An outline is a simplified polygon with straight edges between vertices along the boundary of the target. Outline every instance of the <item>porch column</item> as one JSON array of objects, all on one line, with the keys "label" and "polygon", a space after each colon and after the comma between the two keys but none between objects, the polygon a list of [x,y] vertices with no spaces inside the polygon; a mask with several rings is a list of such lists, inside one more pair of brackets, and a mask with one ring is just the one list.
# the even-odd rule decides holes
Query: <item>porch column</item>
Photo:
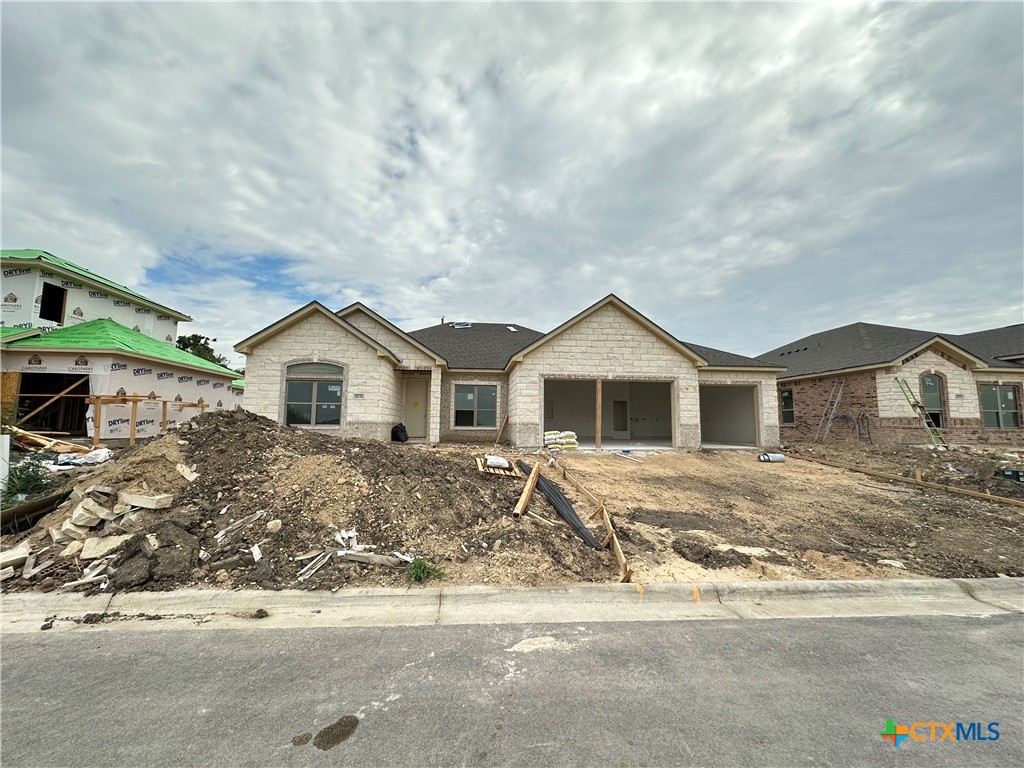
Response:
[{"label": "porch column", "polygon": [[431,370],[428,399],[429,399],[428,421],[427,438],[430,445],[440,442],[441,416],[441,394],[442,384],[441,369],[435,365]]},{"label": "porch column", "polygon": [[596,426],[595,443],[595,447],[601,449],[602,417],[602,381],[599,377],[596,381],[596,407],[595,422]]}]

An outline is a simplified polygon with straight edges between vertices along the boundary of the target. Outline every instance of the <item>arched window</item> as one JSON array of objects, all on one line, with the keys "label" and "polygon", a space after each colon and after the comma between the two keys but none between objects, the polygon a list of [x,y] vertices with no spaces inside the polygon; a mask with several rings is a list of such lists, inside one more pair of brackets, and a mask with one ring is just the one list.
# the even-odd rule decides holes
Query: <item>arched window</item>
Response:
[{"label": "arched window", "polygon": [[932,374],[921,375],[922,403],[932,422],[935,427],[941,429],[945,427],[944,420],[944,412],[942,392],[942,382],[939,376]]},{"label": "arched window", "polygon": [[286,377],[286,424],[306,426],[329,425],[340,425],[343,382],[343,367],[327,363],[299,363],[287,366]]}]

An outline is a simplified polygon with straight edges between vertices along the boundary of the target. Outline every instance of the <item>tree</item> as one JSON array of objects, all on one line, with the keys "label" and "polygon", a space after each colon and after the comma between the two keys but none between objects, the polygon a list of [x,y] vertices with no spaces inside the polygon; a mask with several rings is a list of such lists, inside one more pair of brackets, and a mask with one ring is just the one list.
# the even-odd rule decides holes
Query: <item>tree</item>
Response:
[{"label": "tree", "polygon": [[198,334],[192,334],[188,336],[178,336],[176,343],[176,347],[203,359],[224,366],[228,363],[228,358],[217,354],[211,346],[211,342],[217,342],[217,338],[212,338]]}]

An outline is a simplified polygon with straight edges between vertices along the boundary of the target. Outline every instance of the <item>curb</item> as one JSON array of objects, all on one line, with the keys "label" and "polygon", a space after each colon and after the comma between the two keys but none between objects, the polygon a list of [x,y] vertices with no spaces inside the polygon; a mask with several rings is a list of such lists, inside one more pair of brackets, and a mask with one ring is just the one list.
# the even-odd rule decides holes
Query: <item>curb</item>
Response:
[{"label": "curb", "polygon": [[[332,592],[295,590],[259,591],[178,590],[171,592],[141,592],[88,596],[65,593],[19,593],[4,595],[0,607],[0,626],[4,633],[36,632],[47,619],[54,619],[53,629],[74,631],[208,628],[358,627],[694,620],[946,615],[985,616],[1007,613],[1024,615],[1024,578],[988,579],[670,583],[666,584],[613,584],[520,588],[502,588],[482,586],[399,589],[362,588]],[[104,616],[98,623],[83,624],[81,619],[88,614]],[[252,615],[261,608],[267,615],[262,619]]]}]

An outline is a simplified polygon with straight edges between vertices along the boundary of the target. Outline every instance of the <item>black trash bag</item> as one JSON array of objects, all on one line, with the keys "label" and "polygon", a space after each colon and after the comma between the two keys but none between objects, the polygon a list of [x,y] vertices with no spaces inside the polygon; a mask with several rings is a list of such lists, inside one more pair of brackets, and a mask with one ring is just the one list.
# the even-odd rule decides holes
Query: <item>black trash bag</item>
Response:
[{"label": "black trash bag", "polygon": [[409,441],[409,436],[406,427],[401,423],[394,426],[391,431],[391,441],[403,443]]}]

